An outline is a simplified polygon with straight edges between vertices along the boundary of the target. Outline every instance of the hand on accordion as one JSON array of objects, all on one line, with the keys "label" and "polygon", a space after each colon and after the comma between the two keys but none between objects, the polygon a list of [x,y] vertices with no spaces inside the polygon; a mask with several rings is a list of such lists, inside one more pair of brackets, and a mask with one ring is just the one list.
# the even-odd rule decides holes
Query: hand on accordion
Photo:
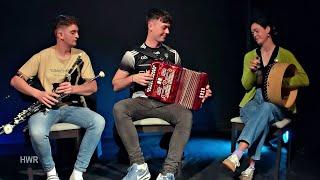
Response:
[{"label": "hand on accordion", "polygon": [[203,97],[202,102],[204,102],[207,98],[212,96],[212,89],[211,91],[209,83],[206,87],[206,90],[204,98]]},{"label": "hand on accordion", "polygon": [[132,78],[132,82],[134,82],[143,86],[147,86],[149,82],[153,79],[151,74],[150,73],[149,69],[147,72],[146,72],[135,74],[131,76]]}]

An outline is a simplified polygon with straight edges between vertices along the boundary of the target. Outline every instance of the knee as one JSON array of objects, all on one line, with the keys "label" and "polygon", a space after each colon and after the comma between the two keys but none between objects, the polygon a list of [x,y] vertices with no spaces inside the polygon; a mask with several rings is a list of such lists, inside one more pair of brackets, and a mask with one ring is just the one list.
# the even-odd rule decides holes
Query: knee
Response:
[{"label": "knee", "polygon": [[262,107],[263,112],[267,115],[272,114],[273,110],[275,107],[275,105],[269,102],[265,102],[263,105],[263,109]]},{"label": "knee", "polygon": [[191,129],[193,123],[193,119],[192,121],[193,117],[192,113],[189,109],[187,112],[186,110],[185,120],[186,122],[186,126],[190,129]]},{"label": "knee", "polygon": [[41,142],[41,140],[46,139],[49,137],[49,132],[44,132],[46,131],[39,129],[41,128],[29,128],[29,132],[30,138],[36,142]]},{"label": "knee", "polygon": [[185,127],[189,129],[191,129],[193,121],[193,119],[192,121],[193,116],[191,111],[187,109],[185,109],[180,113],[179,114],[179,119],[178,123],[181,124]]},{"label": "knee", "polygon": [[100,133],[104,130],[105,126],[105,120],[101,115],[97,114],[96,115],[93,119],[94,126],[97,131],[98,132]]},{"label": "knee", "polygon": [[123,99],[125,100],[122,100],[116,103],[113,108],[113,112],[114,120],[116,123],[120,120],[123,119],[119,117],[126,116],[130,116],[130,112],[129,111],[130,107],[132,107],[132,105],[131,105],[129,100],[127,99]]},{"label": "knee", "polygon": [[128,108],[127,109],[127,104],[125,100],[122,100],[114,104],[113,111],[114,116],[116,116],[121,113],[124,113]]}]

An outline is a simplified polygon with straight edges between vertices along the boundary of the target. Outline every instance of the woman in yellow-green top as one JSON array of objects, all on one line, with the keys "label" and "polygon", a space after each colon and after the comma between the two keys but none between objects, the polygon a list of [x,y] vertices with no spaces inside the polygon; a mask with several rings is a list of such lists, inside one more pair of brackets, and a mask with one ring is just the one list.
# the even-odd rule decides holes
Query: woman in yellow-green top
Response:
[{"label": "woman in yellow-green top", "polygon": [[246,93],[240,104],[240,116],[245,125],[245,126],[238,139],[238,147],[228,158],[223,161],[224,165],[233,171],[240,166],[239,160],[247,149],[250,157],[249,167],[241,173],[240,179],[252,179],[255,168],[255,161],[260,160],[261,150],[267,134],[269,130],[269,124],[279,120],[283,119],[287,110],[272,103],[265,100],[262,94],[263,81],[257,80],[258,74],[261,74],[262,79],[266,77],[266,66],[267,66],[275,62],[282,62],[294,64],[297,68],[297,72],[295,76],[289,79],[284,79],[283,86],[295,88],[309,85],[309,80],[305,72],[295,57],[290,51],[278,46],[274,43],[273,39],[276,34],[274,26],[264,18],[257,18],[251,22],[251,31],[254,39],[259,47],[247,53],[244,58],[243,74],[241,81]]}]

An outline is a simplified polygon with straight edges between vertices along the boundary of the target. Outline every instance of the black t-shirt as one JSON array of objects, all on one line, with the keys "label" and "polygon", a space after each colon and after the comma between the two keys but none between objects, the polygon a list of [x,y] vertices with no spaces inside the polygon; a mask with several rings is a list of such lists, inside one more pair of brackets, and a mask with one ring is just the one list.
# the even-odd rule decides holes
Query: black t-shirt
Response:
[{"label": "black t-shirt", "polygon": [[[151,48],[147,46],[143,43],[141,46],[137,47],[130,51],[126,51],[121,61],[119,69],[129,72],[129,74],[135,74],[141,72],[145,72],[149,69],[150,65],[155,59],[160,60],[166,61],[174,64],[181,65],[181,60],[179,54],[173,49],[163,44],[162,44],[157,48]],[[132,93],[139,91],[144,91],[145,87],[138,84],[134,84],[131,90]]]}]

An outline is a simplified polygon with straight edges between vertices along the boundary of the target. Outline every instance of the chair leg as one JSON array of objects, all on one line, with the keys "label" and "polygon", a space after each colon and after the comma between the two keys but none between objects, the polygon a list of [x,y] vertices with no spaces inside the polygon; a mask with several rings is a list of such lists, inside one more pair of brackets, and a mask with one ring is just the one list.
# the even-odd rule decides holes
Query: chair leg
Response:
[{"label": "chair leg", "polygon": [[33,180],[33,171],[32,167],[29,166],[27,169],[28,180]]},{"label": "chair leg", "polygon": [[81,134],[80,129],[78,133],[78,134],[75,140],[75,148],[77,154],[78,152],[80,147],[81,139]]},{"label": "chair leg", "polygon": [[290,131],[288,142],[288,143],[287,147],[288,145],[287,152],[287,170],[289,170],[291,166],[291,160],[292,146],[292,141],[293,135],[291,135],[292,131]]},{"label": "chair leg", "polygon": [[277,137],[277,151],[275,165],[274,175],[274,179],[276,180],[280,179],[279,178],[280,167],[281,157],[282,141],[281,136],[282,138],[281,134],[283,133],[279,133],[279,135]]},{"label": "chair leg", "polygon": [[179,178],[182,174],[182,160],[178,165],[177,171],[177,175]]},{"label": "chair leg", "polygon": [[231,153],[235,151],[236,146],[237,132],[238,132],[236,126],[236,124],[235,126],[233,122],[232,124],[231,133]]}]

